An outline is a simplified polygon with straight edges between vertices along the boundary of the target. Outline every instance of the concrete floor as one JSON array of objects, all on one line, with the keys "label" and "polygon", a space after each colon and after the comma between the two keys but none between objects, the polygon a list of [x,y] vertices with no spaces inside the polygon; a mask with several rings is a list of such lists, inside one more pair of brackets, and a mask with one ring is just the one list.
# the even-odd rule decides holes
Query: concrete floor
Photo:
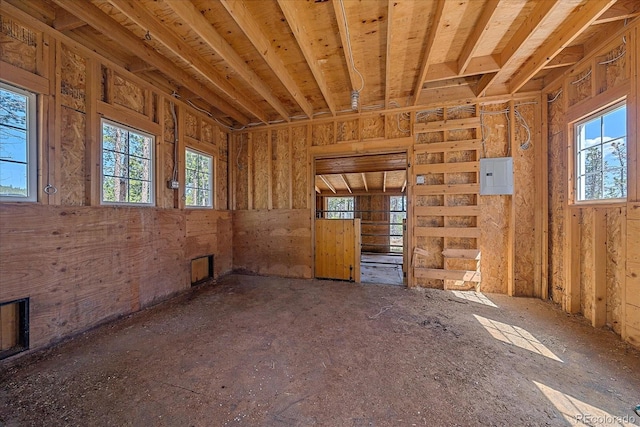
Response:
[{"label": "concrete floor", "polygon": [[640,401],[640,352],[626,345],[610,331],[593,329],[583,318],[565,314],[551,304],[539,300],[433,290],[416,290],[387,286],[366,286],[342,282],[301,280],[232,275],[215,284],[204,285],[169,302],[88,332],[49,350],[22,357],[16,362],[0,362],[0,425],[271,426],[411,426],[502,425],[506,426],[575,425],[579,418],[594,426],[600,420],[640,422],[633,410]]}]

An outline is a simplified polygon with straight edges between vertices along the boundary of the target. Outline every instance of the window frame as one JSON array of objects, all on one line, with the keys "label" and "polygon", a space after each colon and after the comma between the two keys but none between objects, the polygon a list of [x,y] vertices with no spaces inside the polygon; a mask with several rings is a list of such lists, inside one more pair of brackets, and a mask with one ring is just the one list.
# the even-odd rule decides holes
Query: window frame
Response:
[{"label": "window frame", "polygon": [[[184,202],[184,207],[190,209],[215,209],[216,202],[215,201],[216,197],[215,178],[216,157],[211,153],[195,148],[192,146],[186,146],[184,150],[184,182],[183,186]],[[210,196],[211,204],[207,206],[193,205],[189,205],[186,200],[187,184],[187,163],[186,159],[188,150],[196,154],[210,158],[211,162],[211,171],[209,176],[210,186]]]},{"label": "window frame", "polygon": [[[341,196],[328,196],[324,197],[324,208],[323,219],[356,219],[355,213],[356,209],[355,208],[355,196],[351,196],[345,195],[344,196],[340,195]],[[338,198],[343,199],[352,199],[352,210],[348,211],[329,211],[329,200]],[[327,214],[336,213],[340,215],[340,218],[329,218]],[[350,213],[352,217],[343,217],[343,215]]]},{"label": "window frame", "polygon": [[19,94],[27,98],[26,120],[27,146],[26,160],[27,172],[27,196],[25,197],[0,195],[0,202],[24,202],[33,203],[38,202],[39,195],[38,172],[39,167],[38,150],[38,135],[37,94],[31,91],[0,81],[0,88],[12,92]]},{"label": "window frame", "polygon": [[[100,189],[100,205],[111,206],[121,206],[156,207],[156,167],[155,163],[156,159],[156,135],[124,124],[107,118],[102,117],[100,121],[100,179],[99,183]],[[104,172],[104,124],[106,123],[114,127],[118,127],[132,133],[138,134],[151,139],[149,163],[150,167],[150,177],[149,181],[150,185],[150,202],[146,203],[138,202],[128,202],[108,201],[104,200],[104,181],[105,177]]]},{"label": "window frame", "polygon": [[[629,186],[628,175],[628,150],[626,158],[626,196],[617,198],[586,199],[582,200],[579,198],[580,192],[580,169],[578,155],[582,150],[580,149],[578,127],[603,116],[622,107],[626,107],[625,128],[625,144],[628,149],[629,142],[628,137],[628,111],[627,98],[621,99],[606,106],[596,110],[581,118],[570,123],[571,137],[570,139],[572,147],[570,151],[572,155],[570,162],[570,178],[572,181],[570,186],[570,204],[580,206],[597,205],[595,206],[625,204],[628,199],[628,190]],[[604,170],[601,172],[604,177]],[[604,145],[601,141],[599,145]]]}]

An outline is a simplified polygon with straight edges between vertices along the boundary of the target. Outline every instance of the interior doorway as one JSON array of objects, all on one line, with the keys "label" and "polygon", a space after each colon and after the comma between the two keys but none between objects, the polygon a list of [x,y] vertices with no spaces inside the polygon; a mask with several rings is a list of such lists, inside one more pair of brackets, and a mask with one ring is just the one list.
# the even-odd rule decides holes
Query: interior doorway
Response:
[{"label": "interior doorway", "polygon": [[[406,285],[406,262],[407,174],[407,157],[405,152],[330,158],[319,158],[315,160],[316,219],[328,220],[360,220],[360,263],[359,267],[361,283],[394,285],[401,286]],[[317,246],[326,247],[326,243],[317,242]]]}]

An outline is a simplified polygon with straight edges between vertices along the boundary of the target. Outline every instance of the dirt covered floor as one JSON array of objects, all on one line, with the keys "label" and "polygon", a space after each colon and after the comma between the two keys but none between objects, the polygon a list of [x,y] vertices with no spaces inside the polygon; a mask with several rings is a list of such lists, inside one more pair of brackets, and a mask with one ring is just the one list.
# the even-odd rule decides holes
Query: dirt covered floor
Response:
[{"label": "dirt covered floor", "polygon": [[567,315],[552,305],[539,300],[432,290],[411,290],[397,287],[233,275],[196,289],[169,302],[91,331],[49,350],[22,357],[16,362],[0,362],[0,425],[153,426],[415,426],[494,425],[514,426],[565,425],[609,425],[640,424],[634,409],[640,402],[640,352],[621,342],[611,331],[592,329],[583,318]]}]

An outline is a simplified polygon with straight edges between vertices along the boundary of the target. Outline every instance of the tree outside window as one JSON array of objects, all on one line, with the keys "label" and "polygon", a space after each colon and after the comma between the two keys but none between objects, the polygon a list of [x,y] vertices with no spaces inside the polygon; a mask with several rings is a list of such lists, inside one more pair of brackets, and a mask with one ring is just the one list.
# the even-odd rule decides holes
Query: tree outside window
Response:
[{"label": "tree outside window", "polygon": [[213,207],[213,157],[190,149],[186,149],[185,186],[185,205],[191,207]]}]

